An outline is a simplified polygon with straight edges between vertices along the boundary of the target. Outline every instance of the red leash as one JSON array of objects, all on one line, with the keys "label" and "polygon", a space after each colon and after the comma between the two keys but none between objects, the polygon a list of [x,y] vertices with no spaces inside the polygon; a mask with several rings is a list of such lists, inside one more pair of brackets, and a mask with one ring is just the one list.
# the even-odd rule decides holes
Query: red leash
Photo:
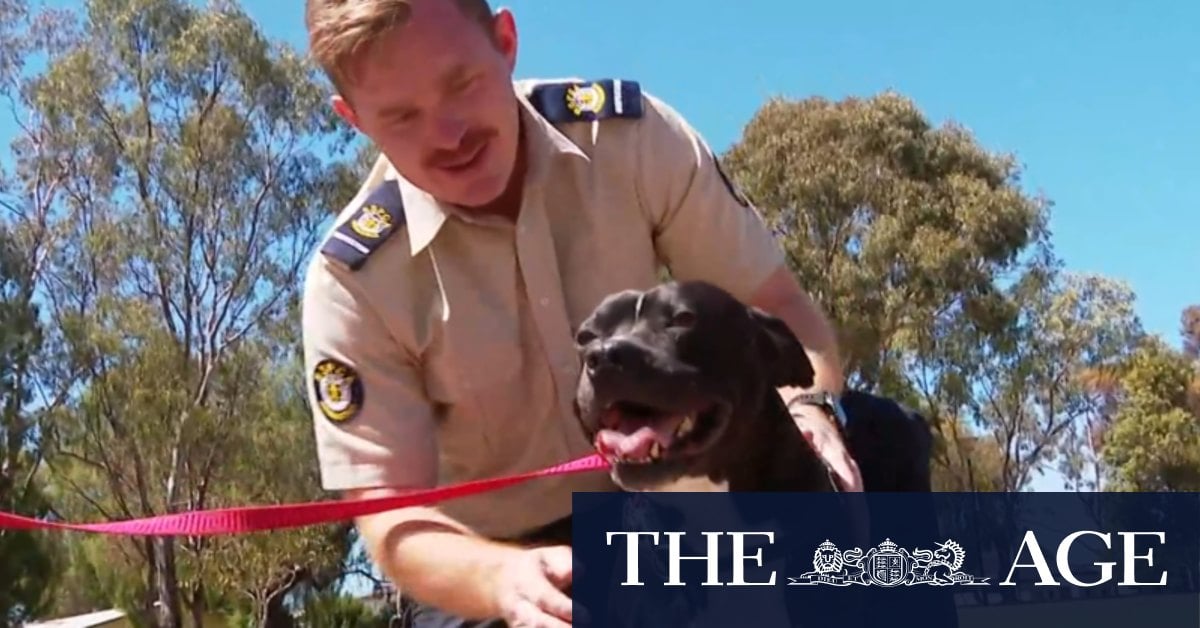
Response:
[{"label": "red leash", "polygon": [[409,506],[422,505],[499,489],[536,478],[608,469],[609,463],[596,453],[567,462],[535,471],[502,477],[471,481],[432,489],[413,490],[402,495],[361,500],[344,500],[195,511],[122,521],[86,524],[44,521],[0,512],[0,529],[58,529],[130,536],[171,536],[176,535],[199,536],[240,534],[257,531],[289,528],[344,521],[360,516]]}]

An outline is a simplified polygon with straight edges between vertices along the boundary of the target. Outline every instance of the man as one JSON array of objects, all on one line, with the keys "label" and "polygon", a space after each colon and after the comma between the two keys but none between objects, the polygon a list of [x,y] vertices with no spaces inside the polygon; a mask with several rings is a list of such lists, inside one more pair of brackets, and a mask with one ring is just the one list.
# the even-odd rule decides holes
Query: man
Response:
[{"label": "man", "polygon": [[[512,82],[518,41],[512,15],[481,0],[306,0],[311,49],[336,86],[335,111],[379,146],[382,155],[307,270],[303,306],[305,354],[324,487],[359,498],[540,468],[592,453],[570,409],[578,370],[572,343],[573,330],[606,294],[655,284],[660,262],[678,279],[704,278],[787,321],[811,352],[820,391],[841,392],[842,376],[831,326],[797,285],[759,215],[721,172],[706,143],[675,111],[630,82]],[[614,490],[605,473],[543,479],[474,498],[366,517],[358,522],[368,549],[386,575],[442,624],[470,625],[457,618],[501,618],[514,626],[569,626],[571,559],[567,536],[572,491]],[[858,473],[823,408],[798,402],[792,405],[798,426],[812,439],[848,490],[860,490]]]}]

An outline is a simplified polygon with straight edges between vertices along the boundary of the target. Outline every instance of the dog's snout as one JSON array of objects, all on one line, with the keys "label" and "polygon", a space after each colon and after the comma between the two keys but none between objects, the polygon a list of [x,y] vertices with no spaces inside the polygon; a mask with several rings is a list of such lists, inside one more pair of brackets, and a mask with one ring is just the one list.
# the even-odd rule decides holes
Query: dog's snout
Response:
[{"label": "dog's snout", "polygon": [[589,350],[585,357],[585,364],[590,371],[609,369],[623,370],[631,368],[644,358],[643,349],[636,344],[628,340],[618,339],[609,339]]}]

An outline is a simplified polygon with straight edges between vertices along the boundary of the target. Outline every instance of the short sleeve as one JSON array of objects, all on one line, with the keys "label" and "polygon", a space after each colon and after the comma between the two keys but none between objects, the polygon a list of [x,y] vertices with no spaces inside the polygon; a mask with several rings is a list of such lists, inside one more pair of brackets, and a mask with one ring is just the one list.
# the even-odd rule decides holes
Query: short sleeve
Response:
[{"label": "short sleeve", "polygon": [[436,433],[432,405],[425,397],[419,365],[393,337],[351,275],[317,256],[307,270],[302,305],[302,325],[306,386],[314,424],[317,455],[323,488],[330,490],[391,486],[402,487],[428,487],[437,483]]},{"label": "short sleeve", "polygon": [[785,262],[782,250],[757,210],[722,171],[716,157],[702,137],[672,108],[653,96],[643,94],[644,115],[639,125],[637,177],[641,202],[654,223],[655,245],[659,256],[675,280],[705,280],[721,287],[746,302],[768,276]]}]

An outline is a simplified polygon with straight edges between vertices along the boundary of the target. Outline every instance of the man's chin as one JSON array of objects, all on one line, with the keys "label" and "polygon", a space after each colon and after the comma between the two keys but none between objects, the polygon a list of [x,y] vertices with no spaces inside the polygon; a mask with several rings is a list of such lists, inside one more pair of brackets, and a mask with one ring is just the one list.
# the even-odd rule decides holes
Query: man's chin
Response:
[{"label": "man's chin", "polygon": [[503,195],[507,179],[494,167],[487,170],[481,168],[462,173],[439,171],[438,176],[442,188],[449,191],[442,194],[435,194],[438,200],[455,205],[469,211],[488,207],[494,204]]}]

